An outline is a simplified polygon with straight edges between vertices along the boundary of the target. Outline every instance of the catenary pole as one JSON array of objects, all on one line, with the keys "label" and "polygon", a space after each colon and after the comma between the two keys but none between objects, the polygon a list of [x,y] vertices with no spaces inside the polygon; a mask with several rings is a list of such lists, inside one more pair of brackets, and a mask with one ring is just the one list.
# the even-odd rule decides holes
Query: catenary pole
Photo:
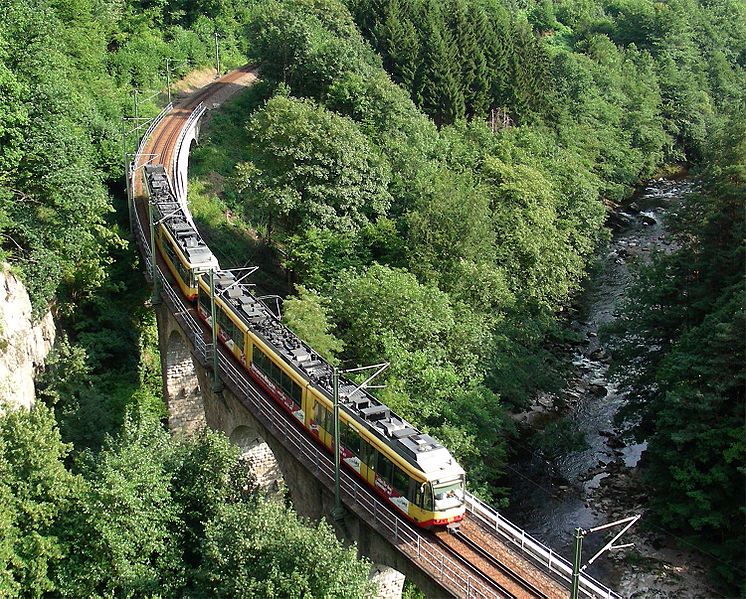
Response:
[{"label": "catenary pole", "polygon": [[340,451],[340,437],[339,406],[339,368],[334,366],[332,375],[333,397],[333,417],[334,447],[334,458],[335,468],[334,472],[335,478],[335,503],[332,512],[332,517],[336,520],[342,519],[345,512],[341,502],[340,487],[340,465],[341,460]]},{"label": "catenary pole", "polygon": [[128,213],[130,230],[133,230],[134,217],[133,212],[132,191],[130,185],[131,185],[129,167],[127,158],[126,143],[127,134],[126,131],[126,121],[122,117],[122,155],[124,171],[126,193],[128,209]]},{"label": "catenary pole", "polygon": [[215,38],[215,43],[216,65],[216,79],[220,78],[220,63],[219,50],[218,33],[216,30],[214,34]]},{"label": "catenary pole", "polygon": [[148,202],[150,237],[151,266],[152,284],[151,304],[156,305],[161,303],[161,299],[159,291],[159,276],[157,264],[157,252],[155,238],[155,231],[156,225],[154,221],[155,217],[154,208],[154,204],[151,198]]},{"label": "catenary pole", "polygon": [[579,527],[575,529],[574,545],[573,566],[571,592],[571,599],[578,599],[579,585],[582,546],[584,531]]},{"label": "catenary pole", "polygon": [[172,101],[171,90],[171,85],[170,62],[171,58],[166,58],[166,68],[167,86],[168,102],[170,105]]},{"label": "catenary pole", "polygon": [[209,272],[210,291],[211,301],[211,313],[212,353],[213,380],[212,387],[214,392],[220,392],[222,389],[222,382],[219,376],[219,354],[217,342],[218,340],[218,330],[215,288],[214,271],[212,267]]}]

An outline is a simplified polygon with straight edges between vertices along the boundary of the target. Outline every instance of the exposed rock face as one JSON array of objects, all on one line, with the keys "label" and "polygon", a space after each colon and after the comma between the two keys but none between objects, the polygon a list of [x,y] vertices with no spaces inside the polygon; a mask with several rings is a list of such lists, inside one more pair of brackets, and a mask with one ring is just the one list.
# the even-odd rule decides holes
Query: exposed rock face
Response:
[{"label": "exposed rock face", "polygon": [[42,368],[55,339],[55,327],[51,312],[47,313],[39,322],[32,322],[32,308],[28,293],[23,285],[11,272],[8,264],[3,264],[0,273],[0,402],[7,402],[10,406],[30,408],[33,404],[35,397],[34,378]]}]

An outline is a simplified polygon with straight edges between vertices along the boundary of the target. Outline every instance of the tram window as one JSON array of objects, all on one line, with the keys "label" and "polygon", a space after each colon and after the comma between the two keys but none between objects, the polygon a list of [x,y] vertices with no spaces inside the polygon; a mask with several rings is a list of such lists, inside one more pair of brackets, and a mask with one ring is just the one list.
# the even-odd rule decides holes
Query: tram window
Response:
[{"label": "tram window", "polygon": [[392,483],[393,468],[394,468],[393,464],[384,454],[379,454],[378,466],[379,468],[378,473],[380,477],[384,478],[387,482]]},{"label": "tram window", "polygon": [[[184,282],[191,281],[184,266],[174,251],[167,239],[163,237],[162,242],[162,246],[165,248],[167,256],[176,269],[179,275]],[[191,271],[188,273],[191,274]]]},{"label": "tram window", "polygon": [[432,511],[433,507],[432,498],[432,488],[430,484],[426,482],[424,492],[424,497],[422,506],[424,510]]},{"label": "tram window", "polygon": [[409,477],[409,486],[407,490],[406,496],[409,501],[414,502],[418,502],[417,494],[420,484],[419,482]]},{"label": "tram window", "polygon": [[[265,354],[255,346],[253,352],[253,363],[283,390],[288,397],[299,407],[301,404],[303,388],[297,385],[294,381],[282,368],[275,363]],[[234,327],[237,336],[241,334],[238,327]],[[242,342],[239,346],[241,348]]]},{"label": "tram window", "polygon": [[360,451],[361,439],[358,433],[349,425],[345,427],[346,431],[345,437],[346,447],[356,455],[360,457]]},{"label": "tram window", "polygon": [[314,419],[319,426],[325,428],[325,422],[322,420],[325,416],[325,411],[322,405],[315,401],[314,406]]},{"label": "tram window", "polygon": [[325,431],[328,433],[334,432],[332,430],[332,415],[330,411],[324,408],[324,418],[321,422],[321,426],[323,426]]},{"label": "tram window", "polygon": [[292,382],[292,389],[291,396],[293,400],[297,405],[301,406],[302,394],[302,388],[296,384]]},{"label": "tram window", "polygon": [[361,459],[367,466],[371,470],[375,471],[377,466],[377,450],[365,441],[361,440],[362,447],[361,448]]},{"label": "tram window", "polygon": [[287,390],[290,386],[290,378],[284,371],[280,370],[278,371],[280,386],[285,390]]},{"label": "tram window", "polygon": [[397,467],[394,467],[393,472],[393,478],[392,483],[395,488],[399,491],[401,495],[406,496],[408,495],[410,478],[402,470]]},{"label": "tram window", "polygon": [[217,315],[218,323],[220,327],[225,333],[229,333],[229,329],[231,322],[225,312],[220,308],[218,308]]},{"label": "tram window", "polygon": [[415,485],[413,493],[414,493],[414,503],[421,507],[423,506],[424,486],[419,484],[414,480]]},{"label": "tram window", "polygon": [[233,328],[231,337],[236,345],[240,351],[243,351],[243,347],[244,343],[243,335],[239,328],[234,325]]},{"label": "tram window", "polygon": [[263,355],[261,351],[255,346],[254,346],[252,350],[252,361],[255,366],[261,370],[264,370],[263,359]]},{"label": "tram window", "polygon": [[208,293],[207,295],[204,290],[200,286],[199,291],[199,302],[202,309],[208,316],[211,315],[211,301]]}]

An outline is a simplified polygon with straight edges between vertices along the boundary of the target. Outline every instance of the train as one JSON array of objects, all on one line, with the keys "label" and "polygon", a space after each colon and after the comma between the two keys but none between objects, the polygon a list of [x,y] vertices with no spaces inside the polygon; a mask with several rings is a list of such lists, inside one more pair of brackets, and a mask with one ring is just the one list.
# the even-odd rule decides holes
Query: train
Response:
[{"label": "train", "polygon": [[[298,422],[310,437],[330,451],[334,450],[332,366],[311,347],[296,335],[231,271],[221,269],[215,257],[201,238],[188,212],[176,200],[163,166],[149,165],[144,168],[144,176],[156,230],[156,244],[168,269],[185,297],[194,303],[199,318],[211,327],[214,301],[218,340],[264,391]],[[340,455],[342,464],[411,523],[424,528],[443,527],[460,521],[465,515],[465,472],[447,448],[400,417],[365,389],[342,375],[338,383],[339,399]]]}]

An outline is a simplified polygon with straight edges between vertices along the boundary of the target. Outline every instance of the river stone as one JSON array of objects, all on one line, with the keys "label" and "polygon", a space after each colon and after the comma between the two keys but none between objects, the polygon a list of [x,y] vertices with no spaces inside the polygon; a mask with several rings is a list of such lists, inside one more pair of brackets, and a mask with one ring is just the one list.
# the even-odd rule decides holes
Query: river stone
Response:
[{"label": "river stone", "polygon": [[600,360],[608,356],[607,355],[605,349],[600,347],[594,349],[587,354],[588,357],[595,360]]},{"label": "river stone", "polygon": [[602,397],[607,396],[608,392],[607,388],[602,385],[594,384],[589,385],[589,390],[594,396],[598,397]]}]

